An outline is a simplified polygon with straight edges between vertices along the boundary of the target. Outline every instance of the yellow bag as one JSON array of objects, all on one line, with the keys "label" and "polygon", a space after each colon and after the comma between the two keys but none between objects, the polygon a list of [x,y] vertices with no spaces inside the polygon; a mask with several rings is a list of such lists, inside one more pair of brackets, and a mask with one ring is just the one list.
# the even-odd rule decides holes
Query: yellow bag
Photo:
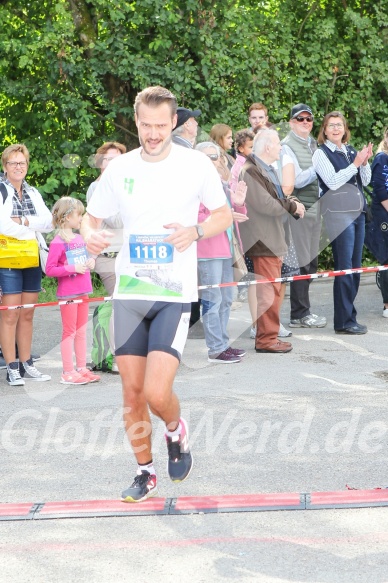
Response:
[{"label": "yellow bag", "polygon": [[39,266],[39,256],[38,243],[36,239],[22,240],[17,239],[3,235],[0,235],[0,268],[24,269]]}]

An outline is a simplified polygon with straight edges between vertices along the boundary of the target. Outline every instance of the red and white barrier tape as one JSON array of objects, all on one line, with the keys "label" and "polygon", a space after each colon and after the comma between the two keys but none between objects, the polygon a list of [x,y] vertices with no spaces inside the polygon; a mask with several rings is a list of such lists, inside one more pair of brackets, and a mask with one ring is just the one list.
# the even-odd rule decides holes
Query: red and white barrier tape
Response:
[{"label": "red and white barrier tape", "polygon": [[68,300],[62,300],[53,302],[49,302],[26,304],[21,305],[3,306],[0,305],[0,310],[14,310],[24,308],[28,308],[43,307],[67,305],[72,304],[87,303],[109,301],[112,299],[109,295],[108,297],[91,298]]},{"label": "red and white barrier tape", "polygon": [[[295,281],[311,279],[317,279],[342,276],[352,274],[370,273],[387,270],[388,269],[388,265],[384,265],[380,266],[377,266],[361,268],[354,268],[343,270],[319,272],[312,274],[301,275],[268,279],[253,280],[249,281],[234,282],[218,284],[198,286],[198,290],[208,289],[221,287],[240,286],[247,286],[265,283],[285,283]],[[256,274],[250,274],[254,277]]]},{"label": "red and white barrier tape", "polygon": [[[198,290],[236,286],[246,287],[253,285],[268,283],[284,283],[301,280],[326,278],[342,276],[352,274],[370,273],[388,270],[388,265],[359,268],[355,268],[343,270],[318,272],[313,274],[300,275],[268,279],[258,279],[246,281],[198,286]],[[62,300],[54,302],[49,302],[8,306],[0,306],[0,310],[13,310],[17,309],[66,305],[78,303],[88,303],[108,301],[112,300],[112,297],[108,296],[107,297],[91,298],[68,300]],[[256,275],[252,274],[253,278]]]}]

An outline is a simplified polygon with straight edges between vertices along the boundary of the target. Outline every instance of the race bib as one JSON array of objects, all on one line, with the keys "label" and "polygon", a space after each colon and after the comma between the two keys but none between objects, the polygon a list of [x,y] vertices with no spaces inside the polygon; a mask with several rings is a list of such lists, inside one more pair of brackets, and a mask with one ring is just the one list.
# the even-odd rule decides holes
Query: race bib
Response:
[{"label": "race bib", "polygon": [[69,249],[65,252],[66,254],[67,261],[69,265],[77,265],[86,263],[88,259],[88,255],[85,247],[80,247],[73,249]]},{"label": "race bib", "polygon": [[162,235],[130,235],[129,240],[129,248],[130,262],[139,265],[150,265],[161,266],[173,263],[173,255],[174,249],[173,245],[164,241],[166,234]]},{"label": "race bib", "polygon": [[172,298],[177,299],[182,297],[182,279],[181,274],[174,271],[174,246],[165,241],[167,233],[158,235],[147,235],[135,234],[129,236],[129,265],[123,266],[119,278],[117,292],[120,298],[138,297],[144,299],[152,298],[156,301],[167,301]]}]

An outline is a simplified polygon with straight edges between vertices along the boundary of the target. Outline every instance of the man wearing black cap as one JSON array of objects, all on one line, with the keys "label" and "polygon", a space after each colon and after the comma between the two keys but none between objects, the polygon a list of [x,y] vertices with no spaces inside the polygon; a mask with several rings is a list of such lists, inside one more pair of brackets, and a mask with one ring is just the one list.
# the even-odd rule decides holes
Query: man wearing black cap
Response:
[{"label": "man wearing black cap", "polygon": [[[172,141],[176,144],[188,148],[194,148],[196,138],[198,129],[198,121],[195,119],[201,115],[201,110],[198,109],[194,110],[187,109],[182,107],[177,107],[177,123],[172,133]],[[192,302],[189,326],[188,339],[204,339],[205,337],[203,326],[200,317],[200,299],[196,302]]]},{"label": "man wearing black cap", "polygon": [[[306,212],[302,221],[290,220],[293,241],[296,248],[301,275],[316,273],[318,265],[318,254],[321,226],[321,219],[317,203],[319,196],[318,180],[312,164],[312,156],[317,147],[317,143],[310,135],[312,130],[314,117],[311,109],[307,104],[300,103],[291,108],[290,123],[291,130],[282,142],[283,152],[291,157],[295,168],[295,181],[293,194],[305,205]],[[290,286],[291,313],[290,320],[290,327],[319,328],[326,326],[326,318],[311,313],[310,307],[309,288],[311,279],[292,282]]]},{"label": "man wearing black cap", "polygon": [[178,107],[177,112],[177,124],[172,133],[173,136],[172,141],[176,144],[189,148],[193,148],[194,147],[198,129],[198,121],[195,119],[201,115],[201,110],[198,109],[193,111],[182,107]]}]

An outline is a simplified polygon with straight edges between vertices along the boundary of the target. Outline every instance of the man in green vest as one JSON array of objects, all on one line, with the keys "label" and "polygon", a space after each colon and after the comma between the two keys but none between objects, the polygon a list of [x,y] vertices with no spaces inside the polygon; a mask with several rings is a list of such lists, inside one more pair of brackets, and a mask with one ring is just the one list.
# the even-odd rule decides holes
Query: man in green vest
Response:
[{"label": "man in green vest", "polygon": [[[282,142],[282,152],[290,156],[294,164],[295,170],[295,181],[293,194],[305,205],[306,212],[302,221],[290,220],[293,240],[296,248],[301,275],[316,273],[318,265],[318,253],[321,229],[321,219],[317,203],[319,196],[319,189],[317,177],[312,164],[312,156],[317,147],[317,143],[311,136],[314,118],[311,108],[307,104],[300,103],[292,107],[289,123],[291,130]],[[290,327],[299,328],[320,328],[326,326],[327,321],[325,317],[311,313],[310,305],[309,290],[311,279],[292,282],[290,286],[290,296],[291,306]]]}]

